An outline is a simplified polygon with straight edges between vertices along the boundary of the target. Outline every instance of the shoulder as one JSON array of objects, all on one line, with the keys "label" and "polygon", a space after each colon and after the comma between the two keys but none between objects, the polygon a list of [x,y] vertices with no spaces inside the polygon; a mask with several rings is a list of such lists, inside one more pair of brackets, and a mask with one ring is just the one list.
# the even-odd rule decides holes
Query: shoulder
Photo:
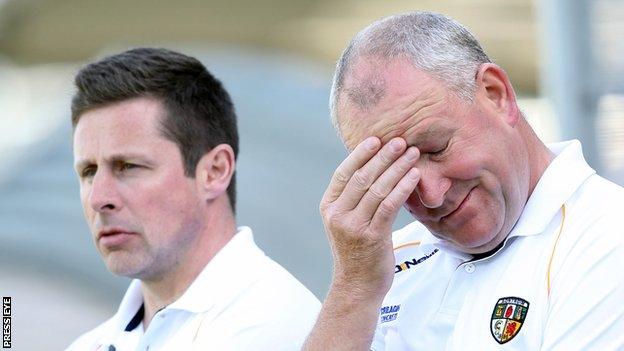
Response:
[{"label": "shoulder", "polygon": [[594,245],[599,242],[612,246],[616,244],[622,244],[624,236],[620,235],[624,211],[624,188],[599,176],[595,175],[587,179],[581,187],[566,203],[566,231],[573,234],[566,239],[575,241],[577,245]]},{"label": "shoulder", "polygon": [[[247,247],[246,256],[247,260],[245,266],[238,266],[233,273],[241,275],[240,279],[246,280],[244,287],[233,301],[233,305],[238,306],[234,309],[243,308],[248,321],[252,323],[270,325],[278,324],[289,321],[294,322],[299,320],[301,327],[314,322],[321,305],[319,301],[302,283],[283,267],[268,256],[254,243]],[[291,325],[291,329],[297,326]]]},{"label": "shoulder", "polygon": [[[558,245],[553,249],[552,266],[552,285],[549,306],[549,315],[546,325],[544,343],[544,349],[608,349],[619,336],[617,331],[622,329],[624,322],[624,307],[620,307],[620,300],[624,293],[624,275],[617,274],[618,267],[624,266],[624,236],[621,229],[624,210],[624,189],[598,176],[591,176],[580,190],[566,203],[566,214]],[[604,330],[600,333],[587,333],[588,330]]]},{"label": "shoulder", "polygon": [[578,207],[600,213],[608,213],[615,209],[624,209],[624,187],[623,187],[597,175],[592,175],[583,183],[569,201]]},{"label": "shoulder", "polygon": [[[596,175],[591,177],[586,181],[578,192],[567,201],[565,215],[559,241],[553,249],[553,267],[554,279],[563,285],[569,285],[565,295],[572,294],[579,285],[584,285],[595,277],[597,286],[588,286],[586,292],[609,287],[614,288],[624,283],[624,279],[612,274],[612,268],[624,266],[624,236],[621,229],[624,210],[624,188]],[[613,278],[600,283],[606,275]]]},{"label": "shoulder", "polygon": [[239,298],[239,303],[246,303],[255,307],[249,312],[258,311],[257,317],[263,319],[269,316],[288,316],[291,318],[307,319],[312,315],[314,320],[320,308],[320,302],[302,283],[289,272],[279,264],[264,254],[254,269],[256,270],[257,278]]},{"label": "shoulder", "polygon": [[285,269],[267,256],[259,248],[253,253],[249,252],[248,271],[237,269],[231,272],[235,276],[241,275],[241,279],[246,280],[245,287],[228,298],[227,304],[223,306],[215,323],[205,324],[198,340],[199,344],[212,349],[241,350],[299,350],[314,324],[321,306],[319,300],[292,275]]},{"label": "shoulder", "polygon": [[83,334],[74,341],[65,351],[75,351],[88,350],[95,349],[100,343],[99,341],[103,339],[112,326],[113,318],[110,319],[101,324],[93,329]]},{"label": "shoulder", "polygon": [[240,299],[261,300],[259,299],[293,301],[297,303],[305,302],[311,304],[320,304],[317,298],[296,278],[292,274],[266,254],[261,248],[257,246],[253,238],[248,237],[245,246],[238,252],[239,262],[234,262],[230,268],[233,275],[241,275],[236,279],[241,279],[245,287],[238,298]]}]

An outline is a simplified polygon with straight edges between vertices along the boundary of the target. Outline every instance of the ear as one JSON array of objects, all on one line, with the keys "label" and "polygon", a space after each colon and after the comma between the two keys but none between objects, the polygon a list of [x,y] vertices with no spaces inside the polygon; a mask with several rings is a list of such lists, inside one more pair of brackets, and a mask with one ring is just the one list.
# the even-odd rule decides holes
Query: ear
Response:
[{"label": "ear", "polygon": [[195,173],[195,177],[197,188],[199,193],[204,199],[209,201],[217,198],[221,195],[225,193],[229,185],[235,169],[235,162],[234,152],[231,146],[226,144],[219,144],[206,154],[198,161]]},{"label": "ear", "polygon": [[492,63],[484,63],[479,68],[476,78],[476,98],[482,108],[499,116],[507,123],[512,126],[515,126],[519,119],[520,115],[516,102],[515,93],[508,77],[504,70],[498,66]]}]

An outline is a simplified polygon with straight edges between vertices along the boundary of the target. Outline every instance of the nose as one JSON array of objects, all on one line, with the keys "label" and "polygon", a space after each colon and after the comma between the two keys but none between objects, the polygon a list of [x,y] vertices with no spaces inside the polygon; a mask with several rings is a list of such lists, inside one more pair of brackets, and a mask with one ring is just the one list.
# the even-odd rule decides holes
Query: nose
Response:
[{"label": "nose", "polygon": [[445,195],[451,185],[450,179],[443,177],[432,167],[421,167],[421,177],[416,189],[420,201],[424,207],[432,209],[440,207],[444,202]]},{"label": "nose", "polygon": [[94,211],[102,213],[105,212],[113,212],[119,209],[121,203],[117,189],[116,183],[113,174],[108,174],[104,171],[98,171],[94,176],[91,185],[90,191],[88,198],[89,205]]}]

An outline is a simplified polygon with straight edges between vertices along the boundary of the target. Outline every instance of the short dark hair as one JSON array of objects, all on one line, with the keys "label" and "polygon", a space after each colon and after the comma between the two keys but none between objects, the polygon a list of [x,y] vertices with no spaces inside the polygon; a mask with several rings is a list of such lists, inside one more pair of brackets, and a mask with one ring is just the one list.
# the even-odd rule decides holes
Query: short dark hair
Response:
[{"label": "short dark hair", "polygon": [[[178,145],[183,159],[185,175],[193,178],[199,158],[221,143],[231,145],[236,159],[238,153],[239,143],[235,111],[230,96],[219,81],[196,59],[167,49],[157,48],[136,48],[108,57],[87,65],[79,71],[75,78],[76,92],[72,100],[72,126],[75,128],[82,114],[89,110],[130,99],[140,97],[153,97],[162,102],[165,109],[165,115],[161,122],[161,131],[164,136]],[[231,207],[235,212],[236,194],[234,173],[227,191]]]}]

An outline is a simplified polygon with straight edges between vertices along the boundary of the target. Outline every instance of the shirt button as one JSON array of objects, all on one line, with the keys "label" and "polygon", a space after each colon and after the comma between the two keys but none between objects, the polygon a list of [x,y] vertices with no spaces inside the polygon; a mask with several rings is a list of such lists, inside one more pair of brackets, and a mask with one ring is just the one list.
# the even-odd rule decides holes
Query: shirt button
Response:
[{"label": "shirt button", "polygon": [[465,271],[470,274],[474,272],[476,268],[474,264],[470,263],[464,266]]}]

